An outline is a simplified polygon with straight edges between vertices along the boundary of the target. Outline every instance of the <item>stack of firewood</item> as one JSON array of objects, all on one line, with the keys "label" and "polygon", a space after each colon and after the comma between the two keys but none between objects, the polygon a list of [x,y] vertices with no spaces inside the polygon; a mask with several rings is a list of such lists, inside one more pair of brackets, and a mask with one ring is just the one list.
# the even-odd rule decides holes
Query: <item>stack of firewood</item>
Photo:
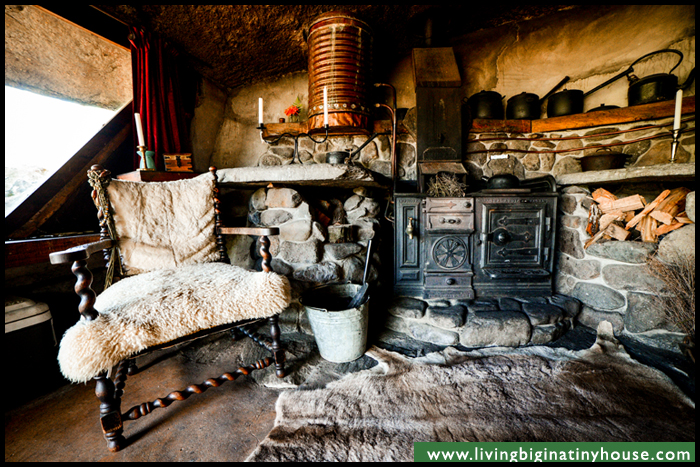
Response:
[{"label": "stack of firewood", "polygon": [[589,213],[587,233],[592,237],[584,244],[584,248],[604,239],[628,240],[633,236],[632,228],[640,232],[639,239],[644,242],[657,242],[660,236],[692,222],[685,213],[685,204],[686,196],[691,190],[681,187],[669,190],[665,190],[651,202],[647,204],[645,198],[638,194],[621,198],[617,197],[603,188],[599,188],[592,193],[593,201]]}]

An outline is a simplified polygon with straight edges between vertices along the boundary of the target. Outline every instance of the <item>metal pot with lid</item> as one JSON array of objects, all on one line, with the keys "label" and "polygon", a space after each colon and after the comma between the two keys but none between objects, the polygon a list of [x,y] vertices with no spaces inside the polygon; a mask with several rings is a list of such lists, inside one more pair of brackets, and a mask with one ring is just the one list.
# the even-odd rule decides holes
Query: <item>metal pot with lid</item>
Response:
[{"label": "metal pot with lid", "polygon": [[520,184],[520,179],[516,176],[512,174],[504,173],[502,174],[495,175],[488,179],[487,184],[487,189],[505,189],[518,188]]},{"label": "metal pot with lid", "polygon": [[494,91],[487,91],[483,90],[478,93],[471,96],[466,102],[470,112],[472,119],[476,118],[485,119],[503,119],[504,115],[503,96]]},{"label": "metal pot with lid", "polygon": [[569,80],[568,75],[551,90],[541,99],[536,94],[524,92],[509,99],[507,103],[506,114],[506,119],[536,119],[540,118],[542,103],[551,95]]}]

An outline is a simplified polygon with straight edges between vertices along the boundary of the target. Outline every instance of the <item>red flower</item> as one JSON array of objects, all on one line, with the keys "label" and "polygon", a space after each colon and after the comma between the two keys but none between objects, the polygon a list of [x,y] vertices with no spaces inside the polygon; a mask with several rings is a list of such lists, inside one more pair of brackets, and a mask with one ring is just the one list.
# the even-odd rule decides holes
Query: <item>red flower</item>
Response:
[{"label": "red flower", "polygon": [[286,116],[299,115],[300,111],[300,108],[295,105],[292,105],[284,111]]}]

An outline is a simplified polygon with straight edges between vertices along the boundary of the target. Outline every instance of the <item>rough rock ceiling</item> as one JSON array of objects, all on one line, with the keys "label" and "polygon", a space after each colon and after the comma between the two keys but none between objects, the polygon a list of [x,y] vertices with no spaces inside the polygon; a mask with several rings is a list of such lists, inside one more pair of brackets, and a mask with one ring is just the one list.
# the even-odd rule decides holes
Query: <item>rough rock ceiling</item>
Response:
[{"label": "rough rock ceiling", "polygon": [[[305,34],[313,20],[321,14],[333,10],[346,10],[365,20],[373,28],[375,64],[389,67],[408,54],[412,48],[425,46],[426,19],[431,17],[433,34],[432,46],[448,45],[451,39],[480,29],[494,27],[510,22],[526,20],[575,7],[564,5],[479,5],[457,5],[95,5],[97,9],[129,25],[141,25],[171,42],[199,73],[223,87],[235,88],[259,81],[265,81],[290,73],[307,70]],[[376,66],[376,72],[381,75],[382,67]]]}]

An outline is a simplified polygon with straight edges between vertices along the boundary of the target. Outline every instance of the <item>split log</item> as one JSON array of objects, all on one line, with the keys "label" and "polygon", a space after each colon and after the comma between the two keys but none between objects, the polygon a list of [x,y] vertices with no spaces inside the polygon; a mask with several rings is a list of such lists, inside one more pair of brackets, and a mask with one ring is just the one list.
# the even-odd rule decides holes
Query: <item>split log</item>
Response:
[{"label": "split log", "polygon": [[645,208],[646,202],[643,196],[637,194],[623,198],[611,201],[603,201],[599,202],[600,209],[605,213],[608,213],[614,211],[621,211],[626,212]]},{"label": "split log", "polygon": [[599,241],[605,236],[607,235],[605,230],[600,230],[593,236],[588,240],[586,241],[584,245],[584,249],[586,249],[593,244],[598,242]]},{"label": "split log", "polygon": [[622,227],[616,224],[610,223],[605,229],[601,229],[598,233],[591,237],[584,245],[585,250],[593,244],[598,242],[603,239],[607,239],[608,240],[612,238],[622,241],[626,240],[632,233],[628,231]]},{"label": "split log", "polygon": [[665,234],[669,232],[677,229],[683,226],[685,224],[678,222],[676,222],[669,225],[663,224],[659,226],[654,230],[654,234],[658,236]]},{"label": "split log", "polygon": [[598,188],[598,189],[594,191],[591,195],[594,200],[598,203],[609,201],[613,201],[619,198],[608,191],[602,188]]},{"label": "split log", "polygon": [[623,219],[625,214],[621,211],[613,211],[602,215],[599,220],[599,230],[604,230],[614,221]]},{"label": "split log", "polygon": [[658,204],[655,208],[649,215],[663,224],[670,225],[674,222],[674,217],[685,209],[685,202],[686,196],[690,191],[689,189],[682,187],[671,190],[671,191],[668,197]]},{"label": "split log", "polygon": [[[680,187],[672,190],[668,196],[660,203],[656,206],[652,212],[657,213],[664,213],[671,214],[672,217],[685,210],[685,203],[686,195],[692,191],[684,187]],[[661,216],[664,220],[667,216]]]},{"label": "split log", "polygon": [[631,234],[628,230],[614,223],[610,223],[605,230],[606,233],[617,240],[622,241],[626,240]]},{"label": "split log", "polygon": [[686,212],[685,211],[675,216],[675,221],[679,222],[683,224],[690,224],[694,223],[693,221],[689,219]]},{"label": "split log", "polygon": [[586,231],[590,236],[596,235],[595,234],[600,231],[599,223],[602,216],[601,210],[596,203],[591,203],[588,216],[588,223]]},{"label": "split log", "polygon": [[657,221],[651,217],[647,215],[642,218],[639,225],[639,229],[637,229],[641,231],[641,238],[643,242],[655,243],[658,239],[655,232],[657,225]]},{"label": "split log", "polygon": [[641,219],[654,209],[666,198],[670,195],[671,191],[669,190],[664,190],[655,200],[650,203],[639,213],[635,215],[632,219],[628,221],[625,228],[629,230],[630,229],[638,224]]}]

